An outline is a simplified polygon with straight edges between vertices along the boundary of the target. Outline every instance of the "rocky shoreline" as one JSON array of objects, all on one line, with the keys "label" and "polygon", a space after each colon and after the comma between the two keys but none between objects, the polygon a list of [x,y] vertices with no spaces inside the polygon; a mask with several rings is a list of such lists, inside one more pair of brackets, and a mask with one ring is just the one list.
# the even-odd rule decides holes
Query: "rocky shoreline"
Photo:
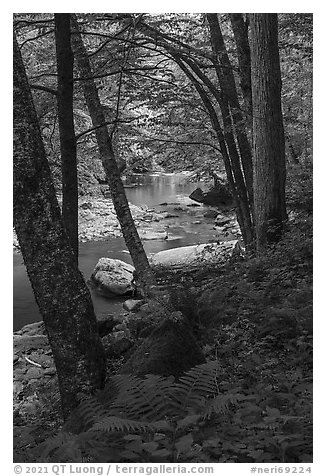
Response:
[{"label": "rocky shoreline", "polygon": [[[107,237],[121,237],[122,235],[119,222],[111,199],[88,197],[83,197],[79,199],[79,238],[80,242],[93,241],[104,239]],[[161,227],[156,224],[167,216],[167,212],[161,211],[156,211],[145,206],[137,206],[130,203],[130,210],[136,225],[145,233],[150,230],[156,229],[163,233]],[[19,246],[17,237],[14,231],[13,238],[13,250],[19,253]]]},{"label": "rocky shoreline", "polygon": [[[111,199],[102,197],[89,195],[79,197],[79,241],[84,242],[102,240],[109,237],[121,237],[122,235],[119,222]],[[173,219],[178,218],[180,212],[188,212],[190,221],[194,213],[192,208],[200,206],[189,198],[182,203],[162,203],[163,209],[159,210],[144,205],[140,206],[129,203],[130,210],[141,239],[146,240],[165,239],[166,235],[166,229]],[[241,234],[233,211],[227,208],[223,212],[216,209],[203,210],[203,218],[215,219],[212,229],[216,232],[223,234],[226,238],[231,234],[237,236]],[[19,244],[15,231],[13,231],[13,252],[20,252]],[[60,205],[63,199],[58,195],[58,201]],[[200,224],[202,221],[192,221],[193,224]]]},{"label": "rocky shoreline", "polygon": [[43,321],[24,326],[21,330],[14,333],[13,340],[13,433],[14,439],[13,443],[16,462],[26,462],[33,461],[30,457],[30,449],[36,446],[48,433],[49,437],[61,423],[57,376],[51,351],[45,331]]}]

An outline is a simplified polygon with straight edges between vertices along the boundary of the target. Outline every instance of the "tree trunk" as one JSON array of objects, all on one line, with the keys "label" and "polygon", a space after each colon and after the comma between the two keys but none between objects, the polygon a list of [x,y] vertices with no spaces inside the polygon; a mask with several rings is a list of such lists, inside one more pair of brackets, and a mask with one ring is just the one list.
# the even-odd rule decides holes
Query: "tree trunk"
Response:
[{"label": "tree trunk", "polygon": [[103,385],[105,376],[105,359],[103,347],[97,331],[97,325],[90,293],[78,268],[64,228],[38,123],[37,118],[22,59],[16,39],[14,39],[14,216],[14,224],[29,278],[43,319],[56,366],[64,419],[78,403],[81,393],[89,394]]},{"label": "tree trunk", "polygon": [[231,23],[235,41],[239,66],[239,70],[240,86],[242,93],[244,104],[244,109],[247,116],[247,123],[251,131],[252,128],[252,101],[251,78],[251,64],[250,49],[248,35],[248,26],[243,17],[243,14],[239,13],[232,13],[230,16]]},{"label": "tree trunk", "polygon": [[254,172],[254,195],[257,250],[263,249],[266,244],[280,239],[286,217],[285,188],[286,171],[285,158],[285,144],[281,103],[281,79],[278,43],[278,31],[277,14],[252,14],[250,23],[252,31],[251,38],[253,117]]},{"label": "tree trunk", "polygon": [[69,240],[78,264],[78,189],[77,166],[77,158],[73,111],[73,55],[71,47],[70,30],[70,14],[55,14],[55,30],[56,52],[58,81],[57,92],[57,101],[60,143],[62,175],[62,216]]},{"label": "tree trunk", "polygon": [[[249,204],[238,153],[234,140],[233,131],[223,133],[214,107],[210,100],[209,96],[196,78],[186,67],[176,53],[170,52],[172,56],[181,69],[187,76],[190,79],[202,100],[205,107],[209,115],[213,130],[215,131],[220,147],[229,186],[236,205],[237,218],[245,245],[249,247],[253,240],[253,228],[252,224]],[[219,99],[221,109],[223,113],[223,103]],[[227,119],[231,122],[230,118]],[[224,120],[226,114],[224,114]]]},{"label": "tree trunk", "polygon": [[[218,77],[220,85],[222,98],[228,105],[228,111],[227,115],[232,119],[236,137],[239,149],[241,162],[245,179],[245,183],[250,205],[253,205],[253,181],[252,160],[251,147],[245,129],[245,123],[240,106],[231,64],[228,55],[220,27],[218,17],[216,13],[209,13],[207,16],[211,38],[212,49],[215,56],[214,62],[216,73]],[[227,130],[229,131],[230,126],[227,126]],[[229,119],[230,123],[232,127],[232,123]]]},{"label": "tree trunk", "polygon": [[105,116],[103,111],[95,81],[92,77],[92,71],[85,46],[80,33],[77,19],[75,15],[72,15],[73,33],[72,40],[74,51],[81,77],[88,79],[82,81],[85,98],[95,131],[100,155],[104,169],[106,173],[111,191],[112,199],[126,244],[131,256],[138,275],[138,278],[145,294],[149,293],[151,288],[155,283],[154,277],[141,241],[132,217],[118,167],[113,150],[111,138],[107,129]]}]

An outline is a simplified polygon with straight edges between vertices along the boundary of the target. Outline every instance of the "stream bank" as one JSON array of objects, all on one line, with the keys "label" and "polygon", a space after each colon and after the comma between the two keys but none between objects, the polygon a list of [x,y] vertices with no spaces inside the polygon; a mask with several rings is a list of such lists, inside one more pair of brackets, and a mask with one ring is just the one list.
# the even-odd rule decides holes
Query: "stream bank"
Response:
[{"label": "stream bank", "polygon": [[[198,186],[207,188],[203,182],[189,182],[187,174],[156,174],[152,175],[137,175],[133,177],[134,181],[126,191],[132,213],[148,258],[161,251],[192,245],[236,239],[239,237],[239,230],[232,208],[222,207],[211,207],[196,203],[189,198],[190,193]],[[98,187],[96,192],[81,196],[79,200],[79,234],[80,238],[79,257],[79,266],[86,282],[90,277],[100,257],[107,257],[124,261],[132,265],[131,258],[124,242],[111,198],[104,199]],[[27,324],[35,322],[41,319],[21,256],[14,245],[14,264],[14,330],[18,330]],[[108,300],[98,295],[91,289],[95,312],[99,316],[120,311],[123,300]],[[16,237],[13,244],[18,245]]]}]

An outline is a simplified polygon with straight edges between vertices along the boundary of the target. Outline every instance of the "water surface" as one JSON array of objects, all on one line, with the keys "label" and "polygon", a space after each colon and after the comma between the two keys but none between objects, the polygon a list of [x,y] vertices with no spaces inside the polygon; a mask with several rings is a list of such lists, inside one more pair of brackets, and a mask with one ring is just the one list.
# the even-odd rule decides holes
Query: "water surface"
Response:
[{"label": "water surface", "polygon": [[[132,177],[131,182],[137,186],[125,189],[129,202],[138,205],[143,205],[160,210],[168,211],[173,217],[162,220],[162,227],[168,223],[169,240],[162,240],[144,241],[144,247],[148,256],[162,250],[194,244],[207,242],[219,238],[213,230],[213,220],[204,218],[203,213],[210,207],[186,207],[194,203],[188,197],[191,192],[202,183],[190,183],[185,175],[171,174],[137,176]],[[40,314],[33,295],[21,254],[14,253],[13,260],[13,279],[14,283],[13,292],[14,330],[20,329],[23,325],[41,320]],[[93,241],[80,244],[79,267],[86,280],[88,280],[99,258],[104,257],[116,258],[132,264],[130,256],[126,249],[123,238],[110,237],[102,241]],[[104,314],[111,313],[121,308],[124,298],[116,300],[109,300],[97,295],[92,289],[91,291],[96,314]],[[168,205],[159,205],[166,202]]]}]

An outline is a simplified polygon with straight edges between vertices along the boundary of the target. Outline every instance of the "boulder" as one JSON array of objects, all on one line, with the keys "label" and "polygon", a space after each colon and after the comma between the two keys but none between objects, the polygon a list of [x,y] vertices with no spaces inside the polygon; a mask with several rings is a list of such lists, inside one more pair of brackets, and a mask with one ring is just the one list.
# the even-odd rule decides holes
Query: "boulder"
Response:
[{"label": "boulder", "polygon": [[135,292],[135,287],[133,283],[133,273],[135,269],[133,266],[118,259],[104,258],[100,258],[90,278],[90,284],[94,287],[97,292],[105,297],[111,298]]},{"label": "boulder", "polygon": [[209,211],[205,212],[203,216],[206,218],[213,218],[213,219],[217,217],[218,213],[216,210],[207,210]]},{"label": "boulder", "polygon": [[168,234],[166,229],[161,231],[153,231],[149,230],[139,229],[138,232],[141,239],[142,240],[164,240],[168,239]]},{"label": "boulder", "polygon": [[27,334],[31,336],[34,335],[46,335],[44,323],[43,321],[39,321],[34,323],[28,324],[23,327],[22,327],[20,331],[16,332],[16,334],[21,334],[19,335]]},{"label": "boulder", "polygon": [[198,188],[192,192],[189,198],[197,202],[202,203],[205,205],[215,206],[224,205],[230,205],[234,202],[231,194],[226,184],[222,182],[214,184],[214,187],[210,188],[209,190],[204,192],[201,188]]},{"label": "boulder", "polygon": [[186,266],[191,267],[197,267],[203,264],[225,264],[232,256],[236,247],[239,245],[236,239],[228,242],[218,243],[212,243],[188,246],[166,250],[157,253],[152,257],[151,262],[152,266],[157,267],[168,267],[177,268]]},{"label": "boulder", "polygon": [[125,336],[125,332],[121,331],[117,331],[109,335],[107,335],[102,338],[102,342],[107,358],[119,358],[132,347],[133,343],[129,338]]},{"label": "boulder", "polygon": [[144,303],[144,300],[139,300],[127,299],[123,304],[123,308],[129,312],[134,312],[138,310]]},{"label": "boulder", "polygon": [[203,191],[199,186],[198,188],[193,191],[189,196],[189,198],[193,200],[198,202],[203,203],[204,195],[205,195]]},{"label": "boulder", "polygon": [[215,217],[215,224],[219,226],[223,226],[230,222],[231,220],[231,218],[226,217],[222,215],[219,215]]},{"label": "boulder", "polygon": [[34,349],[41,351],[42,350],[46,350],[49,348],[49,344],[48,339],[46,335],[18,335],[14,334],[14,352],[17,354],[22,354]]},{"label": "boulder", "polygon": [[100,337],[103,337],[108,334],[111,333],[114,328],[118,323],[118,320],[115,319],[114,315],[110,314],[109,315],[97,316],[97,322],[98,330]]}]

